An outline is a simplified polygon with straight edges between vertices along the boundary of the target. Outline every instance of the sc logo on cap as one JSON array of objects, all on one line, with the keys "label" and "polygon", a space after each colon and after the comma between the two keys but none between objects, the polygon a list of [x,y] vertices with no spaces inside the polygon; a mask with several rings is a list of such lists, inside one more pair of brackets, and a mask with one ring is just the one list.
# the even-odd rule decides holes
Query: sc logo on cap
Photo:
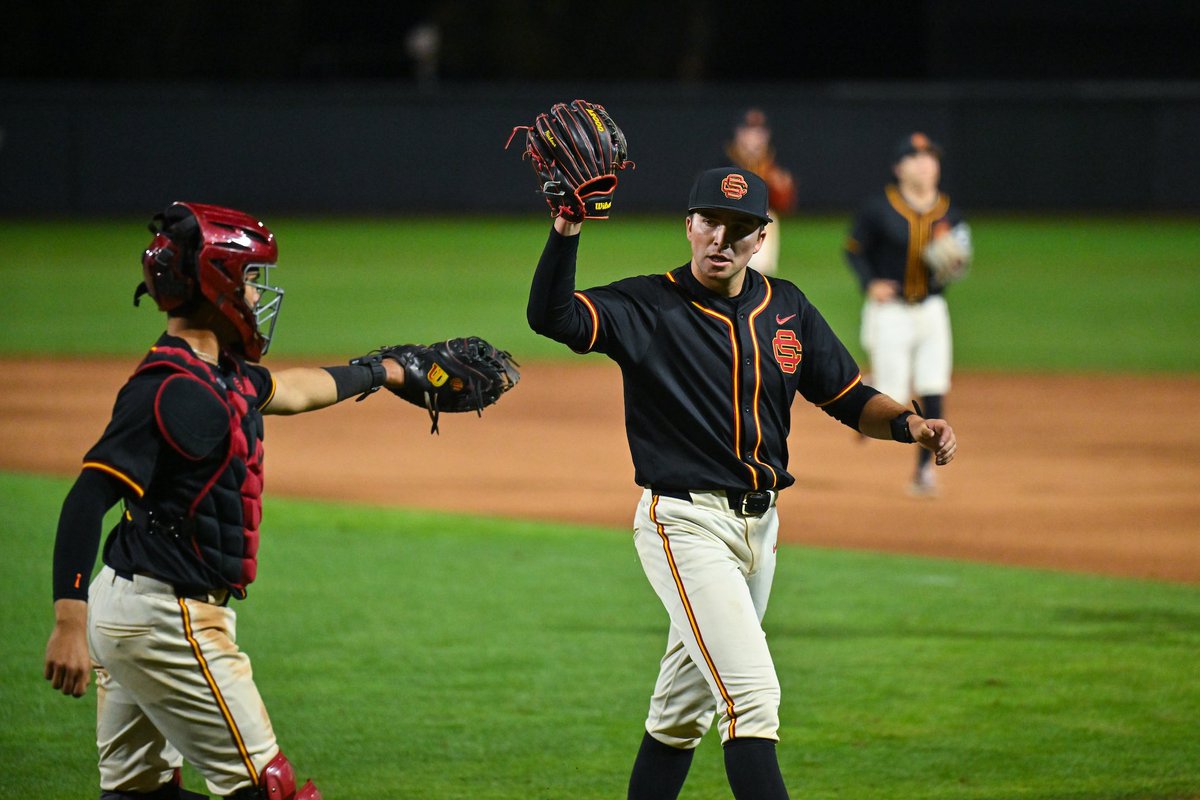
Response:
[{"label": "sc logo on cap", "polygon": [[732,200],[739,200],[745,196],[749,191],[748,185],[744,177],[741,174],[733,173],[724,178],[721,184],[721,192],[728,198]]}]

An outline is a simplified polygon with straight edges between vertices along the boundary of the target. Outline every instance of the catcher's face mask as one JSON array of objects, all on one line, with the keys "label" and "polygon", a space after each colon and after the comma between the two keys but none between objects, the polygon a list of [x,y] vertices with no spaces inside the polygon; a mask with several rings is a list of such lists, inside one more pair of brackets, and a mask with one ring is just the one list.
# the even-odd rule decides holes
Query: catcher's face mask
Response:
[{"label": "catcher's face mask", "polygon": [[254,315],[258,337],[262,340],[261,356],[268,352],[285,291],[271,282],[270,271],[277,265],[268,263],[246,264],[244,275],[244,298]]}]

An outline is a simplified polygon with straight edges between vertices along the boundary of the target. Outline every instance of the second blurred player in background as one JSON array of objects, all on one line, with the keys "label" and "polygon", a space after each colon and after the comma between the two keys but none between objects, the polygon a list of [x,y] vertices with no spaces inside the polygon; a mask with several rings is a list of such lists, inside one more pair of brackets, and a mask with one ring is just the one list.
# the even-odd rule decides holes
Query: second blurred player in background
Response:
[{"label": "second blurred player in background", "polygon": [[[939,189],[942,149],[923,133],[914,132],[900,141],[893,152],[892,169],[896,181],[870,196],[858,210],[844,253],[865,294],[861,332],[862,344],[870,359],[871,384],[903,404],[919,396],[922,417],[944,418],[943,400],[950,387],[952,348],[950,318],[943,291],[949,283],[964,276],[971,257],[970,231],[959,210]],[[920,449],[908,493],[918,497],[936,497],[937,489],[928,452]],[[953,245],[956,263],[949,269],[940,269],[946,245]]]}]

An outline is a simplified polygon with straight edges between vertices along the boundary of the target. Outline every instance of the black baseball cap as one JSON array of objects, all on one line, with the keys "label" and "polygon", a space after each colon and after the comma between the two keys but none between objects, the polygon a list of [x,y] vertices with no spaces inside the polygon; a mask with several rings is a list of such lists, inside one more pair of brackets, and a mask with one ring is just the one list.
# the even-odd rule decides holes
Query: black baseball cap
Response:
[{"label": "black baseball cap", "polygon": [[688,209],[689,214],[697,209],[715,209],[735,211],[755,218],[765,224],[773,221],[768,214],[768,192],[766,182],[751,171],[737,167],[730,166],[706,170],[697,177],[690,194]]},{"label": "black baseball cap", "polygon": [[924,132],[914,132],[897,143],[894,152],[893,163],[897,163],[905,157],[921,153],[929,153],[939,159],[942,155],[942,149],[940,145],[933,141]]}]

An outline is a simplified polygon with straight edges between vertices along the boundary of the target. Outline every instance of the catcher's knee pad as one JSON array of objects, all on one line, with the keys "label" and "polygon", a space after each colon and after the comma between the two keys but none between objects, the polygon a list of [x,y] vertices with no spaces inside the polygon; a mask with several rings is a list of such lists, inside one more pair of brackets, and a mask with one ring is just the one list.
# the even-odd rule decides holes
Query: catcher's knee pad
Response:
[{"label": "catcher's knee pad", "polygon": [[297,790],[295,773],[292,766],[281,750],[267,765],[262,771],[260,783],[260,795],[263,800],[322,800],[322,796],[310,779]]}]

